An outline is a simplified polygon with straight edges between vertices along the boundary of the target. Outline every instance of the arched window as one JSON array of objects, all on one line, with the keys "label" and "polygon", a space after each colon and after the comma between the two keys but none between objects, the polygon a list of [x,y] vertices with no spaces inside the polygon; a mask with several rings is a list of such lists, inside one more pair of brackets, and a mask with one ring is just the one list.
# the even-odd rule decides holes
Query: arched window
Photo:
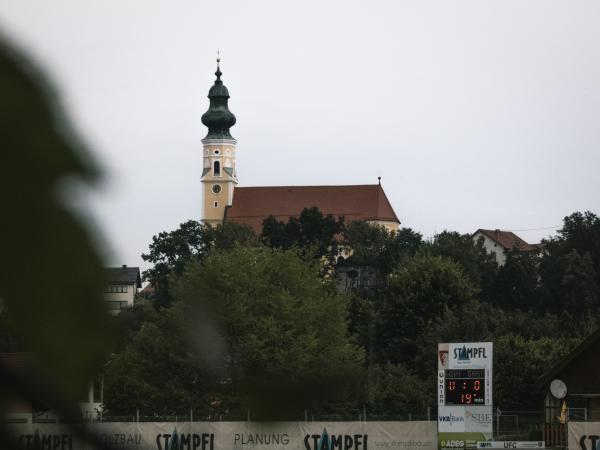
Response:
[{"label": "arched window", "polygon": [[216,176],[220,176],[220,169],[221,171],[220,163],[219,161],[215,161],[213,167],[213,174]]}]

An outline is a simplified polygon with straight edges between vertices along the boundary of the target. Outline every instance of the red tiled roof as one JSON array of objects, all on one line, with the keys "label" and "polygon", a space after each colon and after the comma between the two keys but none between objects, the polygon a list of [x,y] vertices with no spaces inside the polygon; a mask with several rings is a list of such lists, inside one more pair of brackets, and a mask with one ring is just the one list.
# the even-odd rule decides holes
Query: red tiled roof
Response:
[{"label": "red tiled roof", "polygon": [[481,233],[489,238],[505,249],[510,251],[514,249],[525,252],[538,250],[537,246],[529,244],[512,232],[508,231],[496,230],[479,229],[473,234]]},{"label": "red tiled roof", "polygon": [[225,214],[225,220],[250,225],[258,235],[262,230],[262,221],[270,215],[281,221],[287,221],[291,217],[299,216],[304,208],[317,207],[324,215],[343,216],[346,222],[376,220],[400,223],[380,184],[374,185],[318,186],[284,186],[262,187],[236,187],[234,191],[232,206],[227,208]]}]

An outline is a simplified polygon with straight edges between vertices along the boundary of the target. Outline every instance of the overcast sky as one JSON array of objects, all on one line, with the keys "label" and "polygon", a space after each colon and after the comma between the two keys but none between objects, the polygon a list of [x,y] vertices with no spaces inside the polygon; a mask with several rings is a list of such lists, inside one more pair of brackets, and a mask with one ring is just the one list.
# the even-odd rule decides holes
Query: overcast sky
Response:
[{"label": "overcast sky", "polygon": [[[238,174],[241,185],[375,184],[378,176],[403,225],[429,236],[446,229],[473,233],[477,228],[526,229],[559,226],[564,216],[581,209],[600,213],[600,1],[517,0],[483,1],[281,1],[17,0],[0,0],[0,26],[44,67],[62,95],[66,110],[106,174],[88,208],[108,242],[108,263],[145,266],[140,257],[154,234],[201,216],[201,140],[207,131],[199,119],[208,106],[206,95],[214,79],[216,50],[221,49],[223,79],[231,94],[230,108],[239,121],[231,132],[238,141]],[[554,230],[516,231],[526,240],[534,243]]]}]

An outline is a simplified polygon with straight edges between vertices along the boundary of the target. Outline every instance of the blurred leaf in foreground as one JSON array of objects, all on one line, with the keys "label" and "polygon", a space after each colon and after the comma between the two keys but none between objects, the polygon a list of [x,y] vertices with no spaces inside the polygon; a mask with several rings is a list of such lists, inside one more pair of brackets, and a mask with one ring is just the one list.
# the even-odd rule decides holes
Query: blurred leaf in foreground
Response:
[{"label": "blurred leaf in foreground", "polygon": [[44,381],[44,386],[66,401],[76,401],[85,393],[87,384],[96,372],[109,348],[110,333],[107,329],[108,318],[102,300],[103,278],[100,259],[88,231],[66,205],[67,189],[82,181],[90,182],[97,178],[97,173],[90,161],[85,158],[84,149],[67,122],[57,102],[57,98],[40,71],[0,38],[0,203],[2,210],[0,217],[0,295],[5,321],[18,339],[22,350],[32,353],[37,363],[34,375]]}]

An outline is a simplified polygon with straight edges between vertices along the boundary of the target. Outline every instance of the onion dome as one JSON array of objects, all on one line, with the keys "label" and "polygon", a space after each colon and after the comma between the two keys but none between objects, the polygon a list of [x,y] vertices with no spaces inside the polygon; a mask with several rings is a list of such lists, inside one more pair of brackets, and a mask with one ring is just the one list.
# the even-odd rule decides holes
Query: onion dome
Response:
[{"label": "onion dome", "polygon": [[227,88],[223,84],[221,77],[222,73],[217,63],[216,79],[213,86],[210,88],[208,96],[210,103],[208,111],[204,113],[201,119],[203,124],[208,127],[209,131],[206,137],[208,139],[212,138],[219,139],[233,139],[229,130],[236,122],[236,117],[229,111],[228,106],[229,93]]}]

